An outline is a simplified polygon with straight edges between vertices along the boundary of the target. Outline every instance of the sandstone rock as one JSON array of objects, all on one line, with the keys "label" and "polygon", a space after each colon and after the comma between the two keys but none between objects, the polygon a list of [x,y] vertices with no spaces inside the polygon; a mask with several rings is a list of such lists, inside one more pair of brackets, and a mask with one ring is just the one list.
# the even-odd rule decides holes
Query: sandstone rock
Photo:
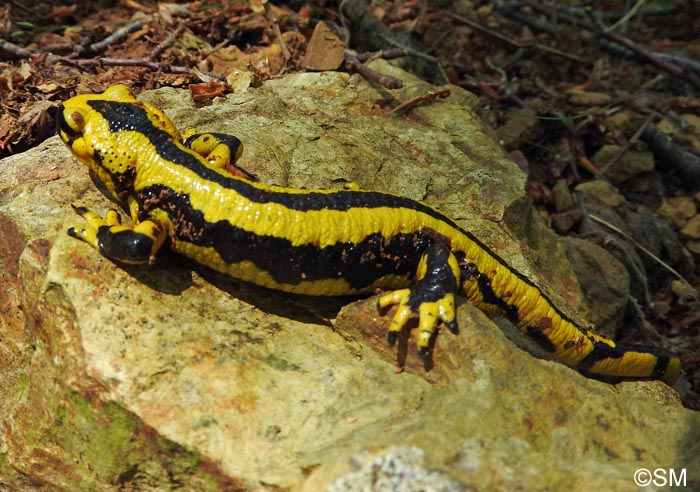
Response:
[{"label": "sandstone rock", "polygon": [[632,117],[630,112],[622,110],[606,117],[602,121],[602,126],[605,131],[613,133],[624,134],[628,131],[632,120]]},{"label": "sandstone rock", "polygon": [[692,239],[700,239],[700,215],[696,215],[689,220],[683,228],[679,231],[681,235],[687,238]]},{"label": "sandstone rock", "polygon": [[559,179],[552,189],[555,208],[555,210],[559,213],[567,212],[576,206],[567,182],[565,179]]},{"label": "sandstone rock", "polygon": [[[347,300],[307,299],[270,291],[229,279],[166,252],[152,268],[117,266],[64,232],[79,221],[69,204],[83,205],[102,213],[110,205],[56,137],[28,152],[0,162],[1,291],[0,332],[0,484],[14,491],[166,491],[303,491],[342,490],[346,483],[367,484],[367,466],[374,467],[399,490],[408,490],[418,477],[450,490],[630,490],[635,468],[686,467],[688,477],[700,477],[694,429],[700,428],[699,415],[682,408],[675,391],[658,382],[610,385],[583,377],[560,364],[539,359],[515,346],[499,327],[470,305],[459,301],[460,336],[443,333],[437,340],[432,369],[427,371],[409,340],[398,347],[407,360],[404,374],[395,374],[396,353],[384,343],[389,318],[377,312],[374,299],[356,301],[337,311]],[[450,98],[413,110],[408,118],[392,118],[379,105],[382,96],[356,75],[325,73],[291,75],[196,110],[185,91],[162,89],[142,97],[167,109],[178,125],[238,134],[246,147],[241,165],[267,182],[290,185],[331,187],[357,181],[362,188],[387,190],[430,202],[471,230],[527,276],[543,271],[539,281],[572,317],[587,311],[566,252],[523,199],[524,176],[505,156],[475,116],[474,97],[454,87]],[[432,88],[382,62],[373,66],[406,80],[406,87],[393,95],[403,101]],[[502,227],[505,222],[519,235],[518,241]],[[520,250],[538,262],[536,269]]]},{"label": "sandstone rock", "polygon": [[685,243],[686,248],[691,252],[697,255],[700,255],[700,240],[690,240]]},{"label": "sandstone rock", "polygon": [[584,182],[576,186],[575,190],[581,193],[584,203],[589,204],[603,205],[611,207],[616,207],[624,202],[624,198],[613,185],[606,181],[601,179],[595,179],[590,181]]},{"label": "sandstone rock", "polygon": [[688,223],[688,219],[682,211],[675,207],[669,202],[664,202],[657,210],[658,216],[664,219],[670,223],[675,229],[681,229]]},{"label": "sandstone rock", "polygon": [[552,228],[560,234],[565,234],[579,222],[583,215],[580,209],[571,209],[566,212],[554,214],[551,215],[550,219],[552,226]]},{"label": "sandstone rock", "polygon": [[697,290],[692,286],[686,282],[676,279],[671,282],[671,289],[677,298],[681,299],[683,303],[691,302],[696,300],[698,296]]},{"label": "sandstone rock", "polygon": [[672,197],[668,199],[668,203],[681,214],[684,218],[690,218],[697,213],[697,206],[695,202],[692,198],[688,197]]},{"label": "sandstone rock", "polygon": [[601,168],[605,168],[604,176],[614,183],[619,183],[631,178],[641,173],[650,171],[654,169],[654,158],[652,153],[648,151],[641,151],[630,149],[625,151],[622,156],[613,161],[622,149],[619,145],[605,145],[597,151],[593,157],[593,161]]}]

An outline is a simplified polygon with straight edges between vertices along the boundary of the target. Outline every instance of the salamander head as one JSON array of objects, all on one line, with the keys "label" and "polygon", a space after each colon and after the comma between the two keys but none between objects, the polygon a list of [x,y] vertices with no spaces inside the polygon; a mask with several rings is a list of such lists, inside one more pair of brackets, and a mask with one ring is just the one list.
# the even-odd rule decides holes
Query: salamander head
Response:
[{"label": "salamander head", "polygon": [[118,197],[122,192],[120,184],[125,176],[133,175],[135,171],[135,152],[125,139],[120,139],[103,113],[98,110],[99,104],[107,102],[137,104],[136,100],[127,87],[122,85],[114,85],[101,94],[89,94],[76,96],[68,100],[60,106],[56,119],[57,133],[77,159],[87,166],[106,187],[114,197]]}]

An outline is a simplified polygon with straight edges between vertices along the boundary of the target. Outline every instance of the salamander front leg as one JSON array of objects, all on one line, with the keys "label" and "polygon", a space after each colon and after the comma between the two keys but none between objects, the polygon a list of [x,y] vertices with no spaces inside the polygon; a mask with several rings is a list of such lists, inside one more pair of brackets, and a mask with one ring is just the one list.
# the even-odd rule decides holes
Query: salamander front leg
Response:
[{"label": "salamander front leg", "polygon": [[152,264],[155,260],[155,255],[163,244],[167,236],[167,230],[160,222],[148,219],[140,222],[133,227],[122,226],[119,214],[113,209],[108,210],[105,219],[83,207],[73,207],[74,211],[86,220],[86,225],[82,228],[76,228],[72,227],[67,231],[70,236],[83,240],[99,251],[104,256],[115,261],[128,264]]},{"label": "salamander front leg", "polygon": [[193,128],[187,128],[183,135],[183,145],[205,158],[212,168],[226,170],[236,176],[251,180],[256,180],[255,176],[236,164],[243,151],[243,143],[236,137],[231,135],[220,133],[199,133]]},{"label": "salamander front leg", "polygon": [[424,356],[428,354],[431,339],[438,323],[443,322],[454,334],[458,333],[455,311],[454,298],[459,286],[460,270],[458,261],[447,246],[436,244],[427,249],[420,260],[417,273],[417,281],[408,288],[386,293],[379,298],[378,305],[381,309],[393,305],[399,305],[389,328],[388,338],[389,344],[394,345],[400,332],[411,317],[418,316],[418,325],[417,346],[420,354]]}]

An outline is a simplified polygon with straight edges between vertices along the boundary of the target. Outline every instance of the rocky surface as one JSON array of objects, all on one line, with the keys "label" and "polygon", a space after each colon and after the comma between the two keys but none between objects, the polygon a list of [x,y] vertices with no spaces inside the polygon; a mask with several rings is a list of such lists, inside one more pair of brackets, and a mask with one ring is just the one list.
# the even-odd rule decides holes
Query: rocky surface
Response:
[{"label": "rocky surface", "polygon": [[[21,491],[129,490],[378,491],[636,490],[632,475],[637,468],[687,468],[688,486],[698,486],[700,416],[681,407],[676,392],[659,382],[607,384],[585,378],[558,363],[542,360],[516,346],[506,322],[493,323],[467,303],[459,302],[460,336],[443,333],[437,341],[432,368],[423,367],[410,340],[398,348],[407,361],[406,372],[395,374],[396,353],[385,345],[387,318],[377,313],[374,300],[309,299],[273,292],[228,279],[166,252],[152,268],[120,267],[64,233],[79,221],[69,204],[85,205],[101,212],[111,204],[95,188],[85,172],[55,137],[34,149],[0,162],[0,274],[3,282],[0,324],[0,488]],[[609,256],[578,241],[558,242],[532,212],[522,194],[524,177],[477,119],[474,97],[452,86],[452,95],[399,118],[391,115],[386,100],[406,101],[433,88],[378,61],[376,67],[407,80],[406,87],[389,95],[356,76],[340,73],[294,74],[196,110],[186,92],[163,88],[142,97],[167,109],[177,125],[238,134],[247,147],[240,165],[267,182],[296,186],[338,187],[348,182],[405,195],[436,206],[479,235],[519,269],[538,280],[573,315],[612,325],[624,301],[627,278]],[[595,301],[595,309],[586,310],[581,284]],[[576,278],[575,269],[602,274]]]}]

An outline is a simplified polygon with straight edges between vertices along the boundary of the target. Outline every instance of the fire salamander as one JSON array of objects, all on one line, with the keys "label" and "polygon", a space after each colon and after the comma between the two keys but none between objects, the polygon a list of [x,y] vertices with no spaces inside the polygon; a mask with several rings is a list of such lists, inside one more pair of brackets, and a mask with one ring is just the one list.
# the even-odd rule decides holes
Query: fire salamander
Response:
[{"label": "fire salamander", "polygon": [[69,228],[69,234],[90,244],[108,258],[128,264],[150,264],[165,242],[175,251],[216,270],[255,284],[292,293],[327,296],[365,294],[381,289],[386,292],[378,298],[379,309],[397,305],[387,336],[392,345],[410,318],[418,317],[417,344],[420,353],[426,355],[439,322],[457,334],[454,299],[459,292],[490,316],[503,315],[557,359],[589,375],[617,378],[651,378],[674,384],[681,372],[680,359],[661,349],[618,344],[574,323],[537,287],[466,230],[438,212],[410,199],[373,191],[296,189],[266,185],[234,175],[227,166],[234,163],[242,148],[237,138],[224,135],[187,133],[185,140],[161,110],[136,100],[126,86],[116,85],[101,94],[75,96],[61,105],[57,118],[57,132],[71,151],[130,214],[136,226],[123,226],[116,211],[110,209],[104,218],[83,208],[74,209],[86,222],[84,228]]}]

